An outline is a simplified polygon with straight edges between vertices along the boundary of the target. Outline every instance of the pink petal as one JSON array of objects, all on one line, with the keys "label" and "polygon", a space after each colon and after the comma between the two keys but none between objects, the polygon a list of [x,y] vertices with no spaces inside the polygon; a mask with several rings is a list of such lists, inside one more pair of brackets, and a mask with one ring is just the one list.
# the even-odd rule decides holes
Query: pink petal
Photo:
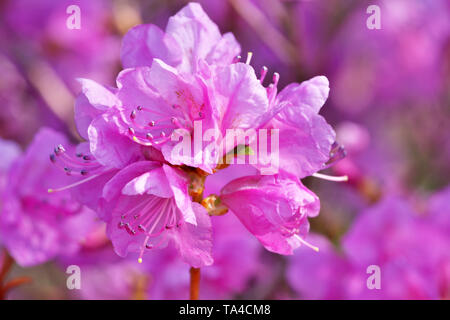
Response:
[{"label": "pink petal", "polygon": [[150,66],[154,58],[158,58],[163,60],[170,65],[175,66],[181,62],[180,48],[174,38],[169,34],[165,34],[161,29],[154,25],[150,24],[142,24],[144,25],[139,25],[129,30],[124,37],[122,41],[121,54],[121,60],[124,67],[127,68],[143,66]]},{"label": "pink petal", "polygon": [[152,194],[161,197],[168,198],[173,197],[173,193],[171,189],[165,173],[162,167],[156,167],[156,168],[137,177],[133,179],[124,186],[122,190],[122,194],[129,195],[141,195],[145,193]]},{"label": "pink petal", "polygon": [[131,164],[119,171],[104,187],[103,192],[103,196],[105,200],[110,201],[124,193],[123,190],[126,185],[135,178],[140,176],[155,169],[160,168],[160,164],[156,162],[148,161],[139,161]]},{"label": "pink petal", "polygon": [[132,161],[140,157],[140,153],[139,146],[134,143],[127,137],[121,133],[121,128],[124,126],[120,124],[120,115],[117,110],[111,109],[94,119],[88,129],[88,133],[90,144],[90,150],[99,163],[107,167],[122,168]]},{"label": "pink petal", "polygon": [[315,113],[318,113],[323,105],[324,105],[328,97],[330,89],[328,79],[324,76],[317,76],[300,84],[296,83],[293,83],[284,88],[278,95],[277,100],[279,103],[288,101],[292,103],[292,105],[298,106],[307,107],[311,108]]},{"label": "pink petal", "polygon": [[99,84],[94,81],[87,79],[78,79],[82,87],[82,92],[77,96],[75,104],[75,121],[79,132],[82,137],[86,139],[88,138],[87,130],[93,119],[109,108],[115,105],[120,105],[120,101],[117,99],[112,91]]},{"label": "pink petal", "polygon": [[179,251],[184,261],[197,268],[210,265],[213,263],[212,252],[212,233],[211,220],[205,208],[203,208],[199,203],[192,203],[192,207],[197,222],[196,225],[186,222],[180,227],[178,232],[174,231],[173,234],[173,240],[175,241],[175,245]]}]

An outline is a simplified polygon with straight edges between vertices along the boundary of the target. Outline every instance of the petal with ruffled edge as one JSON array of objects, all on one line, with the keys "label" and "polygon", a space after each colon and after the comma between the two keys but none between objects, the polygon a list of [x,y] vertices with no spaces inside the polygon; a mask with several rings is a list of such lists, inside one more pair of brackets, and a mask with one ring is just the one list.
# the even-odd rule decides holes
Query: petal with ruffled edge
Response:
[{"label": "petal with ruffled edge", "polygon": [[76,97],[74,112],[76,125],[79,133],[83,138],[88,139],[88,128],[92,121],[99,115],[107,110],[111,107],[116,105],[120,105],[120,101],[116,97],[114,91],[99,84],[92,80],[79,78],[78,80],[82,87],[82,92]]},{"label": "petal with ruffled edge", "polygon": [[[316,114],[314,110],[306,106],[294,106],[288,103],[278,115],[269,123],[269,129],[279,129],[279,166],[282,170],[301,178],[308,176],[324,168],[326,163],[329,159],[332,146],[335,141],[335,132],[322,116]],[[272,146],[271,139],[268,139],[268,150],[272,150]],[[264,167],[260,162],[256,165],[260,169]]]},{"label": "petal with ruffled edge", "polygon": [[159,197],[169,198],[173,196],[173,193],[163,168],[159,167],[145,173],[133,179],[124,186],[122,190],[122,194],[127,195],[142,195],[146,193],[155,195]]},{"label": "petal with ruffled edge", "polygon": [[[139,161],[131,164],[126,167],[118,172],[103,188],[103,197],[107,201],[111,201],[120,196],[123,192],[124,187],[136,178],[141,176],[144,174],[161,167],[161,164],[151,161]],[[134,194],[139,194],[136,190]],[[128,191],[130,191],[130,187],[128,187]]]},{"label": "petal with ruffled edge", "polygon": [[241,51],[241,48],[239,44],[232,33],[225,33],[216,45],[214,46],[205,59],[208,64],[213,65],[227,65],[232,63],[236,56],[238,56]]},{"label": "petal with ruffled edge", "polygon": [[167,25],[166,32],[174,38],[182,49],[183,60],[178,69],[187,73],[194,73],[197,69],[197,63],[199,59],[204,59],[212,49],[221,39],[221,35],[217,26],[206,14],[198,3],[189,3],[176,14],[170,18]]},{"label": "petal with ruffled edge", "polygon": [[318,113],[323,105],[324,105],[328,97],[330,89],[328,79],[324,76],[317,76],[313,78],[303,82],[299,84],[295,83],[290,84],[283,89],[277,96],[277,103],[290,102],[294,105],[299,105],[303,107],[307,107],[311,108],[314,112]]},{"label": "petal with ruffled edge", "polygon": [[268,112],[268,102],[266,90],[257,79],[253,68],[248,65],[241,63],[237,63],[224,67],[219,67],[214,69],[213,78],[213,88],[210,92],[210,99],[214,108],[215,114],[219,119],[221,129],[224,134],[226,129],[241,128],[241,129],[256,128],[260,125],[264,115]]}]

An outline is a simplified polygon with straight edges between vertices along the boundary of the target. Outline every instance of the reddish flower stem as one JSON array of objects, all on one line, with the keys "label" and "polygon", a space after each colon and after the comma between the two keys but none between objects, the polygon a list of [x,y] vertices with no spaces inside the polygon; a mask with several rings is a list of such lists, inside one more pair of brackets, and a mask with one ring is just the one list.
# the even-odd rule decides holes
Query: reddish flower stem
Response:
[{"label": "reddish flower stem", "polygon": [[[203,171],[199,169],[191,168],[185,168],[187,172],[191,182],[189,188],[189,193],[193,201],[202,204],[203,197],[204,185],[207,174]],[[199,300],[200,280],[200,268],[190,267],[190,300]]]},{"label": "reddish flower stem", "polygon": [[13,279],[1,288],[0,289],[0,300],[4,300],[6,296],[7,293],[14,288],[20,286],[20,285],[29,283],[32,281],[30,277],[24,276]]},{"label": "reddish flower stem", "polygon": [[195,268],[191,267],[190,270],[190,300],[197,300],[199,299],[200,279],[200,268]]}]

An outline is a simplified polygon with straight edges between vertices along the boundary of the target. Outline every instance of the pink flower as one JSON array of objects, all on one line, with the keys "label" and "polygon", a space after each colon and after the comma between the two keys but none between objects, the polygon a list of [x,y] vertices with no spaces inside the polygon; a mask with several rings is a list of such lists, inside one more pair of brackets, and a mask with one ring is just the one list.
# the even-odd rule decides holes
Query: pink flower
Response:
[{"label": "pink flower", "polygon": [[81,136],[89,141],[89,151],[101,165],[114,168],[122,168],[140,157],[139,147],[129,142],[127,138],[123,136],[116,130],[117,126],[117,118],[112,117],[117,113],[115,107],[120,105],[120,101],[116,96],[116,89],[107,88],[91,80],[85,79],[79,79],[82,86],[82,93],[77,97],[75,105],[75,119],[78,130]]},{"label": "pink flower", "polygon": [[72,200],[69,191],[64,191],[54,194],[48,194],[47,188],[72,183],[74,179],[69,176],[61,176],[61,172],[50,163],[47,156],[56,144],[67,141],[64,136],[49,129],[41,129],[25,153],[14,162],[10,170],[7,183],[7,187],[3,195],[3,205],[0,217],[0,232],[3,244],[18,263],[23,266],[30,266],[45,262],[60,255],[69,255],[78,250],[80,242],[89,231],[94,221],[93,212],[85,208],[77,202]]},{"label": "pink flower", "polygon": [[188,177],[180,170],[157,162],[145,161],[138,161],[123,169],[112,178],[105,186],[103,190],[104,205],[100,213],[101,217],[107,222],[107,233],[112,242],[117,253],[121,256],[126,256],[128,252],[140,252],[139,261],[142,261],[142,257],[145,251],[167,245],[169,241],[173,241],[183,259],[188,263],[196,267],[212,264],[211,249],[211,221],[206,211],[199,203],[193,203],[188,194]]},{"label": "pink flower", "polygon": [[[90,150],[97,160],[104,165],[119,168],[139,159],[141,147],[151,147],[162,152],[166,161],[176,165],[183,164],[199,167],[211,174],[217,163],[228,150],[221,153],[205,154],[201,164],[193,163],[198,154],[181,156],[172,149],[179,143],[170,138],[179,138],[187,133],[193,136],[195,121],[201,121],[202,127],[199,132],[202,138],[205,131],[212,129],[224,136],[226,129],[248,129],[262,125],[267,117],[268,103],[266,93],[256,76],[252,67],[242,63],[232,63],[240,48],[231,34],[221,36],[219,30],[206,15],[198,4],[191,3],[169,20],[166,34],[153,25],[139,26],[129,31],[123,41],[122,53],[125,69],[117,77],[117,89],[106,88],[90,80],[82,79],[83,93],[77,100],[76,109],[76,122],[81,135],[90,141]],[[223,142],[217,138],[216,146]]]},{"label": "pink flower", "polygon": [[[84,136],[89,138],[91,152],[102,164],[119,168],[141,157],[139,147],[151,147],[161,152],[165,160],[172,164],[199,167],[210,174],[225,154],[237,146],[236,140],[230,145],[225,145],[224,138],[228,129],[279,129],[281,138],[280,147],[280,165],[288,172],[303,178],[329,166],[331,162],[342,157],[342,151],[335,145],[335,132],[318,113],[328,96],[328,81],[324,76],[314,78],[301,84],[291,84],[277,95],[278,74],[274,73],[274,82],[265,89],[262,84],[268,69],[263,69],[260,79],[256,78],[253,68],[249,65],[251,56],[245,64],[232,59],[232,55],[215,59],[216,51],[227,36],[222,37],[214,24],[209,19],[198,4],[189,4],[170,19],[166,34],[153,25],[135,27],[124,38],[122,56],[126,68],[117,77],[117,89],[108,89],[89,80],[82,80],[84,94],[77,100],[76,117],[78,126]],[[207,130],[213,130],[212,147],[201,154],[189,140],[189,145],[193,151],[178,150],[179,140],[189,139],[194,136],[201,140]],[[201,127],[196,130],[195,123],[201,123]]]},{"label": "pink flower", "polygon": [[[216,172],[220,159],[238,145],[239,141],[224,145],[227,129],[280,129],[280,149],[281,175],[267,177],[252,176],[253,170],[244,173],[247,177],[230,182],[223,190],[224,203],[235,213],[249,230],[271,251],[288,254],[302,243],[309,227],[307,218],[319,214],[319,200],[313,193],[304,187],[298,179],[315,173],[342,156],[342,151],[336,143],[334,131],[318,113],[328,96],[328,80],[324,77],[317,77],[301,84],[292,84],[277,95],[278,74],[274,74],[274,82],[265,89],[262,83],[267,72],[264,68],[259,80],[250,64],[251,54],[244,64],[233,57],[240,50],[232,35],[222,36],[198,4],[189,4],[170,20],[165,33],[154,26],[140,26],[131,30],[124,39],[122,57],[126,68],[117,76],[117,88],[108,88],[89,80],[81,79],[82,93],[77,99],[75,110],[76,123],[81,135],[89,141],[89,148],[83,145],[88,161],[68,160],[79,173],[87,174],[87,166],[92,165],[89,177],[75,184],[78,190],[92,190],[86,201],[78,194],[78,199],[98,211],[100,217],[108,223],[108,233],[119,255],[124,256],[129,252],[139,252],[141,258],[146,248],[159,247],[173,240],[184,260],[194,266],[210,264],[210,223],[204,209],[190,200],[187,186],[193,180],[182,172],[196,166],[209,174]],[[194,150],[193,154],[179,153],[179,139],[203,134],[212,129],[216,136],[211,141],[212,148],[200,155],[190,139],[187,144]],[[268,187],[267,191],[258,190],[260,184]]]},{"label": "pink flower", "polygon": [[201,60],[211,65],[230,65],[241,50],[232,33],[221,34],[217,26],[206,14],[198,3],[189,3],[175,15],[170,18],[165,33],[154,25],[140,25],[130,30],[125,36],[122,43],[121,56],[122,63],[125,68],[129,68],[152,65],[153,59],[160,59],[183,73],[196,73],[200,68],[199,64]]},{"label": "pink flower", "polygon": [[220,197],[224,204],[233,211],[248,230],[270,251],[281,254],[292,254],[294,249],[303,244],[310,245],[303,240],[309,230],[308,217],[318,216],[320,205],[319,200],[316,195],[307,189],[299,180],[287,175],[275,175],[273,176],[247,176],[232,181],[223,187]]}]

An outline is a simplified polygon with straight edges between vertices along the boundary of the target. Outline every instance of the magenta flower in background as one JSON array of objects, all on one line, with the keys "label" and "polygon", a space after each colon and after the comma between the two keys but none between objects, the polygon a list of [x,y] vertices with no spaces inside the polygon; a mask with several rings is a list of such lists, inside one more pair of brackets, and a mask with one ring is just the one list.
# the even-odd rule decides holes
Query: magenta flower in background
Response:
[{"label": "magenta flower in background", "polygon": [[[164,250],[159,250],[145,258],[142,264],[136,264],[136,259],[133,254],[124,259],[117,256],[108,244],[86,248],[80,251],[75,255],[63,259],[63,266],[75,264],[80,266],[83,271],[83,285],[80,291],[74,293],[76,298],[96,299],[185,299],[189,291],[189,264],[180,259],[179,254],[174,246],[170,245]],[[260,273],[259,256],[261,249],[257,241],[247,235],[245,229],[234,216],[229,215],[213,221],[214,239],[214,247],[213,251],[214,265],[202,268],[201,290],[201,298],[208,299],[229,299],[235,294],[241,293],[248,288],[250,281]],[[232,227],[233,233],[228,232]]]},{"label": "magenta flower in background", "polygon": [[[56,2],[51,0],[38,1],[21,0],[17,1],[8,1],[3,10],[2,24],[5,31],[5,36],[10,37],[14,40],[9,42],[5,48],[13,53],[17,50],[33,52],[32,58],[49,64],[72,92],[76,92],[78,88],[75,78],[80,77],[89,77],[102,82],[111,83],[114,73],[117,69],[120,43],[118,38],[111,29],[112,23],[110,13],[113,9],[112,3],[108,1],[88,1],[84,0],[76,1],[65,0]],[[70,5],[77,5],[80,9],[80,29],[70,29],[66,26],[69,15],[66,11]],[[51,80],[47,75],[41,74],[42,79]],[[20,63],[24,62],[19,58]]]},{"label": "magenta flower in background", "polygon": [[[347,233],[342,240],[342,249],[338,250],[323,237],[312,235],[309,240],[320,246],[321,251],[314,255],[307,255],[304,249],[299,249],[289,260],[289,266],[287,276],[290,284],[300,298],[313,299],[440,299],[448,297],[449,283],[450,243],[447,234],[441,225],[433,223],[433,210],[439,207],[446,217],[444,223],[448,221],[448,211],[443,210],[441,199],[445,194],[445,190],[430,197],[428,204],[429,216],[419,216],[407,201],[401,198],[390,197],[371,207],[366,209],[358,215]],[[367,284],[368,278],[373,274],[366,271],[369,266],[380,267],[380,289],[368,289]]]},{"label": "magenta flower in background", "polygon": [[[445,74],[442,66],[449,35],[449,16],[448,3],[444,1],[417,1],[401,0],[397,1],[381,0],[369,2],[354,2],[343,5],[340,1],[320,1],[298,2],[295,7],[297,36],[302,47],[300,56],[307,61],[303,65],[310,70],[324,69],[334,86],[335,93],[331,99],[334,106],[347,113],[364,117],[363,112],[371,113],[378,108],[399,108],[417,104],[429,107],[428,101],[434,101],[445,87]],[[379,6],[381,13],[381,29],[369,29],[365,26],[370,15],[365,12],[370,4]],[[326,23],[333,20],[336,23]]]},{"label": "magenta flower in background", "polygon": [[[349,293],[353,298],[372,299],[436,299],[444,297],[442,289],[449,284],[440,282],[449,280],[443,276],[444,267],[448,265],[450,257],[450,243],[446,234],[428,222],[426,217],[420,217],[404,199],[389,197],[372,207],[362,212],[357,218],[352,227],[342,240],[343,246],[349,260],[354,266],[355,277],[360,277],[360,289]],[[382,276],[381,290],[370,290],[365,286],[364,279],[367,279],[366,268],[371,265],[376,265],[380,267]]]},{"label": "magenta flower in background", "polygon": [[[235,217],[229,215],[213,219],[214,243],[213,249],[214,265],[202,268],[200,299],[229,299],[235,294],[242,293],[248,286],[250,281],[256,277],[261,271],[259,256],[261,249],[256,240],[248,236],[247,232]],[[175,250],[169,248],[163,251],[159,251],[146,260],[143,266],[152,279],[148,291],[148,298],[155,299],[185,299],[189,289],[189,266],[180,260]]]},{"label": "magenta flower in background", "polygon": [[[309,228],[307,217],[317,216],[319,209],[319,199],[297,180],[329,166],[328,160],[336,148],[334,131],[318,113],[328,96],[329,86],[326,77],[317,77],[301,84],[292,84],[277,95],[278,73],[274,74],[273,83],[266,88],[261,85],[268,71],[264,68],[258,80],[251,65],[251,53],[245,64],[234,59],[234,53],[223,58],[224,42],[233,39],[232,43],[237,46],[231,34],[222,36],[198,4],[189,4],[169,20],[166,34],[152,25],[140,26],[132,29],[124,39],[122,54],[123,65],[133,67],[124,70],[117,76],[117,89],[105,87],[90,80],[80,79],[83,89],[75,107],[75,118],[80,135],[89,141],[89,149],[97,164],[102,167],[99,174],[118,172],[103,186],[94,186],[95,194],[102,189],[99,212],[100,217],[108,223],[108,234],[118,254],[124,256],[129,252],[140,252],[140,260],[147,248],[159,247],[170,238],[174,240],[182,257],[194,267],[211,264],[208,217],[201,206],[189,201],[188,186],[195,183],[186,166],[202,168],[208,174],[215,173],[219,160],[236,146],[236,141],[222,149],[222,153],[208,153],[199,164],[195,162],[197,155],[181,155],[175,152],[178,143],[171,140],[181,131],[196,135],[195,122],[201,122],[200,134],[212,128],[223,137],[228,129],[279,129],[282,135],[280,155],[282,170],[298,176],[281,175],[264,178],[252,176],[231,182],[222,194],[227,205],[269,250],[288,255],[302,243]],[[252,202],[262,202],[263,208],[246,218],[243,210],[237,210],[236,203],[239,194],[247,187],[255,189]],[[275,198],[267,200],[267,193],[255,190],[266,184]],[[220,138],[215,141],[216,146],[224,142]],[[247,199],[244,208],[252,209]],[[245,175],[255,174],[250,169]]]},{"label": "magenta flower in background", "polygon": [[30,266],[45,262],[59,255],[69,255],[79,249],[80,242],[89,231],[94,221],[94,213],[77,202],[72,200],[69,192],[63,191],[50,196],[47,191],[49,187],[60,186],[74,181],[71,177],[62,175],[60,170],[54,167],[49,160],[48,155],[55,146],[62,142],[67,142],[66,138],[62,135],[49,129],[44,128],[38,133],[26,152],[13,163],[10,170],[5,190],[2,197],[2,209],[0,217],[0,233],[3,244],[18,263],[23,266]]},{"label": "magenta flower in background", "polygon": [[52,123],[54,128],[64,128],[55,116],[35,94],[33,90],[28,86],[27,79],[20,68],[10,56],[6,55],[2,47],[0,54],[0,67],[2,71],[2,76],[0,80],[0,136],[4,139],[13,140],[22,146],[25,146],[32,141],[33,136],[39,127],[47,123]]}]

